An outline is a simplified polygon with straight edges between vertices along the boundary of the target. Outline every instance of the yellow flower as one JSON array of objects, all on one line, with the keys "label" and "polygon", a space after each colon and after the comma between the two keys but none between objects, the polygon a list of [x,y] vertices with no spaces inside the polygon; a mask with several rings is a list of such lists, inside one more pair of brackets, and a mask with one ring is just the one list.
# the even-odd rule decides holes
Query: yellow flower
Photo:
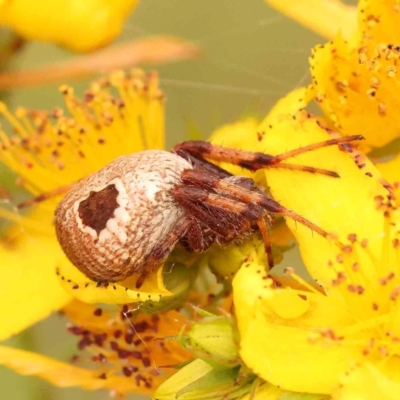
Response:
[{"label": "yellow flower", "polygon": [[[400,311],[398,297],[400,293],[399,232],[400,214],[394,203],[391,188],[366,156],[346,145],[341,148],[328,147],[296,157],[292,162],[319,167],[339,172],[340,180],[317,175],[296,173],[275,169],[265,172],[272,194],[280,203],[312,221],[332,235],[329,240],[312,234],[310,230],[289,220],[287,222],[298,242],[303,259],[310,274],[322,288],[318,290],[292,273],[299,284],[276,287],[268,278],[256,252],[249,252],[248,259],[242,266],[233,281],[234,301],[240,336],[240,354],[244,362],[259,376],[282,389],[308,393],[329,394],[338,399],[375,399],[378,392],[381,399],[397,399],[400,395],[400,342],[399,319]],[[243,138],[247,147],[258,146],[259,132],[263,132],[261,146],[273,155],[287,150],[289,144],[294,148],[332,138],[333,131],[301,109],[306,105],[307,90],[301,89],[292,93],[279,103],[251,136]],[[230,146],[229,136],[217,138]]]},{"label": "yellow flower", "polygon": [[105,46],[120,34],[125,20],[131,11],[136,7],[138,0],[87,0],[83,2],[79,0],[62,0],[57,2],[57,6],[50,0],[37,0],[33,2],[29,0],[10,0],[0,1],[0,25],[8,27],[26,39],[39,41],[52,42],[78,52],[87,52]]},{"label": "yellow flower", "polygon": [[[129,77],[120,72],[93,84],[83,100],[76,98],[71,88],[65,87],[61,89],[66,104],[72,116],[68,117],[58,108],[49,113],[19,108],[14,115],[1,103],[0,110],[14,130],[15,136],[9,137],[0,129],[1,146],[0,160],[18,175],[18,183],[31,193],[29,197],[55,191],[92,173],[122,154],[128,154],[148,148],[161,149],[164,145],[164,98],[158,86],[158,77],[154,74],[145,76],[139,71],[133,71]],[[59,280],[66,289],[76,297],[88,302],[119,303],[129,303],[135,300],[151,299],[158,301],[160,296],[171,294],[164,288],[161,276],[161,269],[146,282],[139,292],[128,289],[134,285],[135,276],[123,286],[117,284],[99,289],[67,261],[56,240],[52,221],[55,207],[60,198],[59,194],[39,203],[31,213],[19,212],[6,203],[0,210],[0,216],[14,223],[8,230],[0,245],[1,272],[7,284],[0,294],[0,316],[9,322],[0,326],[0,338],[5,339],[67,304],[72,299],[58,282],[55,273],[57,267],[59,274]],[[119,97],[114,97],[113,90],[119,92]]]},{"label": "yellow flower", "polygon": [[365,151],[386,145],[397,137],[400,119],[397,112],[400,102],[397,88],[398,82],[398,62],[400,55],[400,31],[398,27],[400,20],[398,1],[362,0],[358,3],[357,16],[354,8],[344,5],[341,1],[331,0],[305,0],[300,2],[294,11],[290,1],[266,1],[312,29],[323,33],[333,41],[315,47],[310,62],[313,81],[311,88],[314,98],[321,107],[329,123],[341,134],[361,133],[366,139],[364,146]]}]

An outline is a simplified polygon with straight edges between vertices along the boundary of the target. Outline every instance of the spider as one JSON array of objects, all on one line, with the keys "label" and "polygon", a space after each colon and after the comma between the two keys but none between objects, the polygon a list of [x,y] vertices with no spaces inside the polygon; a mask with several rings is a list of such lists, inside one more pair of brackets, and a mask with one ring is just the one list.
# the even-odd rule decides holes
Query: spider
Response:
[{"label": "spider", "polygon": [[258,230],[263,238],[269,266],[273,266],[269,229],[274,213],[293,219],[325,237],[327,233],[318,226],[280,204],[250,178],[233,175],[211,162],[224,161],[254,171],[264,168],[282,168],[339,177],[335,172],[317,168],[285,163],[288,158],[324,147],[346,143],[363,138],[357,135],[320,142],[274,156],[262,153],[231,149],[202,141],[188,141],[176,145],[171,152],[156,150],[148,150],[120,157],[93,174],[71,185],[38,197],[21,206],[28,205],[69,189],[57,207],[55,214],[55,228],[58,241],[69,260],[88,277],[94,281],[104,283],[121,281],[134,274],[140,274],[137,287],[143,283],[144,279],[164,261],[178,243],[191,252],[204,252],[214,243],[226,245]]}]

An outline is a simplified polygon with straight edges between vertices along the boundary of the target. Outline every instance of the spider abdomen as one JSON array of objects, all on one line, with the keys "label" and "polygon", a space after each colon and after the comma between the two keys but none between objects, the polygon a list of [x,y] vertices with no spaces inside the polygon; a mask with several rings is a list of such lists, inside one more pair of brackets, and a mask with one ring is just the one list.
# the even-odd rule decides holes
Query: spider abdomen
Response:
[{"label": "spider abdomen", "polygon": [[190,169],[191,165],[184,159],[172,153],[154,150],[149,150],[118,158],[97,172],[83,179],[74,185],[57,207],[55,218],[56,234],[62,248],[71,262],[91,279],[100,282],[114,282],[122,280],[134,273],[148,273],[147,268],[154,267],[148,265],[152,253],[173,230],[176,224],[184,218],[184,211],[175,203],[170,190],[181,183],[181,173],[186,169]]}]

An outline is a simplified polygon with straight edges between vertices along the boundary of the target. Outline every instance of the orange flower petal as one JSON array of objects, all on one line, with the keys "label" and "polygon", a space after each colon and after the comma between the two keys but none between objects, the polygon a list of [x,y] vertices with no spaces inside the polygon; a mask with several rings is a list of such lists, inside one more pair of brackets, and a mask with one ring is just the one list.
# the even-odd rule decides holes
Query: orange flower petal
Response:
[{"label": "orange flower petal", "polygon": [[97,74],[99,70],[104,71],[112,71],[118,69],[131,67],[144,64],[165,63],[194,58],[200,55],[201,49],[193,43],[169,36],[154,36],[141,39],[134,40],[86,55],[78,57],[68,61],[51,63],[38,67],[20,71],[11,71],[0,73],[0,89],[14,89],[22,87],[31,86],[42,85],[46,83],[59,82],[63,80],[81,78]]},{"label": "orange flower petal", "polygon": [[124,393],[131,392],[147,394],[151,394],[152,390],[147,388],[143,385],[138,386],[133,379],[128,379],[124,376],[110,376],[107,380],[100,377],[102,371],[96,370],[92,371],[69,364],[34,353],[26,351],[3,346],[0,346],[0,364],[5,366],[13,370],[22,375],[35,376],[45,380],[54,385],[60,387],[80,387],[87,390],[110,389]]}]

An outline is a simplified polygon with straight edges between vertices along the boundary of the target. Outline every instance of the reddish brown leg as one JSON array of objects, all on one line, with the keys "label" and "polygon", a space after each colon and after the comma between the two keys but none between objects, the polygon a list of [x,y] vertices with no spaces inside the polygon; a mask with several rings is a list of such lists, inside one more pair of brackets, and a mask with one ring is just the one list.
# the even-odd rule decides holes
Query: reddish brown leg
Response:
[{"label": "reddish brown leg", "polygon": [[323,174],[334,177],[338,177],[338,174],[335,172],[313,167],[294,165],[282,163],[282,161],[295,156],[324,147],[341,144],[363,139],[363,137],[359,135],[345,137],[332,139],[310,145],[274,156],[263,153],[232,149],[202,141],[189,141],[179,144],[174,147],[174,151],[177,153],[184,151],[191,154],[195,157],[206,158],[215,161],[222,161],[237,165],[247,169],[253,171],[268,167],[278,168],[295,169],[307,172]]},{"label": "reddish brown leg", "polygon": [[345,137],[336,138],[312,144],[296,149],[277,155],[273,157],[273,163],[276,164],[280,163],[280,162],[304,153],[316,150],[322,148],[330,146],[335,145],[352,142],[353,141],[363,140],[365,138],[360,135],[354,135]]},{"label": "reddish brown leg", "polygon": [[220,194],[242,202],[246,204],[257,204],[268,211],[288,217],[306,226],[315,231],[322,236],[327,237],[328,233],[303,217],[288,209],[287,209],[271,198],[267,194],[256,191],[249,191],[227,181],[226,179],[222,180],[204,171],[187,170],[182,173],[182,180],[185,184],[207,188],[218,191]]},{"label": "reddish brown leg", "polygon": [[53,190],[39,195],[35,197],[24,202],[19,203],[17,206],[18,209],[20,209],[31,206],[56,196],[66,193],[75,183],[76,182],[69,184],[61,186]]},{"label": "reddish brown leg", "polygon": [[181,157],[190,162],[194,169],[198,169],[205,170],[214,174],[221,178],[225,178],[233,175],[232,174],[218,166],[213,164],[201,157],[192,155],[189,151],[184,150],[176,149],[176,146],[173,152],[174,152]]},{"label": "reddish brown leg", "polygon": [[189,251],[202,252],[204,244],[202,230],[199,222],[194,219],[188,230],[185,236],[180,239],[180,243]]},{"label": "reddish brown leg", "polygon": [[272,253],[272,249],[268,227],[265,221],[265,217],[261,216],[262,217],[259,217],[257,221],[257,225],[259,229],[263,239],[265,250],[266,251],[268,264],[270,269],[274,266],[274,262]]},{"label": "reddish brown leg", "polygon": [[192,219],[192,223],[187,231],[186,235],[181,238],[180,243],[185,249],[191,252],[196,252],[201,253],[207,250],[214,242],[216,238],[215,234],[199,221],[192,217],[187,217]]},{"label": "reddish brown leg", "polygon": [[234,200],[211,193],[206,190],[197,187],[182,185],[173,189],[172,193],[175,199],[191,216],[195,218],[217,235],[221,242],[228,242],[241,234],[251,229],[251,221],[256,221],[263,212],[262,208],[253,204],[244,204]]}]

